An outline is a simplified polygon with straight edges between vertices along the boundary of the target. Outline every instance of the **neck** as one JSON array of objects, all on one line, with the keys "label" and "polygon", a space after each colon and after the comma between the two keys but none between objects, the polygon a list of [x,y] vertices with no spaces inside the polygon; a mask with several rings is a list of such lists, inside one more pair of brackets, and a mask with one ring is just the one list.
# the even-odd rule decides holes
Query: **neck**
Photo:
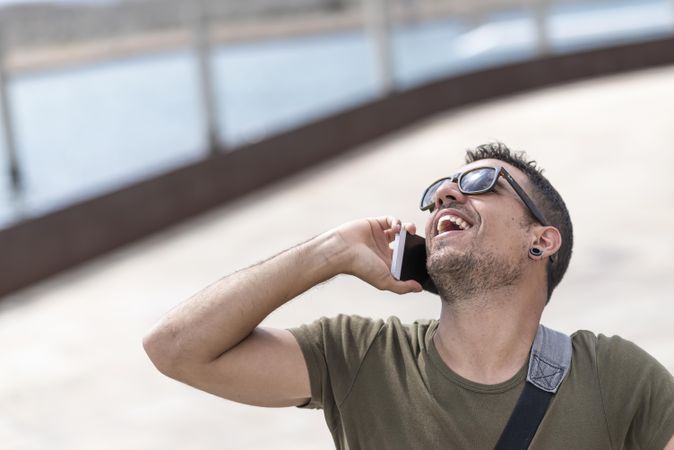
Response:
[{"label": "neck", "polygon": [[472,381],[484,384],[495,384],[506,381],[516,374],[528,359],[529,353],[539,325],[544,303],[540,296],[532,295],[531,289],[525,290],[512,286],[505,289],[494,290],[450,303],[443,301],[440,320],[434,339],[438,352],[447,366],[461,376]]}]

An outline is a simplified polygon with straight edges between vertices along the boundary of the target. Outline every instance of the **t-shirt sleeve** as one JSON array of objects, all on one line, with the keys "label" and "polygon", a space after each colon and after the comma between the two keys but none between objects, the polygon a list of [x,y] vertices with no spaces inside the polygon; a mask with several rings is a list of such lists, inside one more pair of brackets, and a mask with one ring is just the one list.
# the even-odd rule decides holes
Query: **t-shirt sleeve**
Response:
[{"label": "t-shirt sleeve", "polygon": [[364,358],[384,324],[382,320],[374,320],[356,316],[340,315],[334,318],[322,318],[312,323],[288,330],[295,336],[300,347],[307,365],[311,387],[311,399],[307,404],[299,406],[306,408],[321,408],[327,411],[339,406],[341,402],[348,394]]},{"label": "t-shirt sleeve", "polygon": [[614,448],[654,449],[663,449],[674,433],[674,379],[667,369],[648,353],[631,342],[617,336],[607,337],[599,334],[597,341],[597,367],[602,398],[604,403],[608,425]]}]

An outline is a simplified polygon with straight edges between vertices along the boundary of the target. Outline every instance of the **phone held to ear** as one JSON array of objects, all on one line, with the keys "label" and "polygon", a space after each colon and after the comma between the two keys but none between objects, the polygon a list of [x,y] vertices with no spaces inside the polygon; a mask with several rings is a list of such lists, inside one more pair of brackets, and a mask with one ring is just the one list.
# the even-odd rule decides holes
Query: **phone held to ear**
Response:
[{"label": "phone held to ear", "polygon": [[400,233],[396,235],[393,245],[393,255],[391,268],[391,272],[395,279],[404,281],[412,279],[420,283],[424,290],[438,295],[437,289],[429,275],[426,268],[426,249],[425,240],[423,237],[407,233],[406,229],[402,229]]}]

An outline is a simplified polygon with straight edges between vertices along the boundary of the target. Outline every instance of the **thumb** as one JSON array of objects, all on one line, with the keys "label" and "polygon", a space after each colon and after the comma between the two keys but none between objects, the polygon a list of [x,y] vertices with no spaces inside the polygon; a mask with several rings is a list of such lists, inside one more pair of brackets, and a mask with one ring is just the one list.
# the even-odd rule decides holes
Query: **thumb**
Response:
[{"label": "thumb", "polygon": [[418,293],[423,291],[421,284],[414,280],[399,281],[392,277],[391,276],[389,285],[384,288],[398,294],[405,294],[414,292]]}]

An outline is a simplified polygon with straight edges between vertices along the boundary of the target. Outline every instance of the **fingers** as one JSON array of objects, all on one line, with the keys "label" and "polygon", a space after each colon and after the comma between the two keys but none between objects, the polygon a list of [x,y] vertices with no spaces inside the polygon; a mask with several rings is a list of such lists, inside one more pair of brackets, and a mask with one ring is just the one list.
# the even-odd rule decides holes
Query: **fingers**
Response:
[{"label": "fingers", "polygon": [[401,221],[393,216],[386,216],[388,217],[382,218],[385,224],[384,227],[384,232],[388,241],[391,242],[395,239],[395,235],[399,233],[401,229]]},{"label": "fingers", "polygon": [[387,216],[385,220],[389,228],[399,228],[401,224],[401,220],[394,216]]},{"label": "fingers", "polygon": [[403,229],[412,234],[416,234],[416,225],[410,222],[402,223],[400,219],[399,219],[394,216],[388,216],[384,217],[378,218],[378,221],[385,223],[385,228],[384,232],[389,242],[391,242],[395,239],[395,235],[399,233]]},{"label": "fingers", "polygon": [[416,225],[413,223],[403,223],[402,226],[408,233],[417,235],[416,234]]},{"label": "fingers", "polygon": [[395,231],[395,233],[399,233],[401,229],[405,229],[409,233],[416,234],[416,224],[409,222],[402,223],[401,220],[393,216],[388,216],[386,219],[388,225],[390,229]]}]

